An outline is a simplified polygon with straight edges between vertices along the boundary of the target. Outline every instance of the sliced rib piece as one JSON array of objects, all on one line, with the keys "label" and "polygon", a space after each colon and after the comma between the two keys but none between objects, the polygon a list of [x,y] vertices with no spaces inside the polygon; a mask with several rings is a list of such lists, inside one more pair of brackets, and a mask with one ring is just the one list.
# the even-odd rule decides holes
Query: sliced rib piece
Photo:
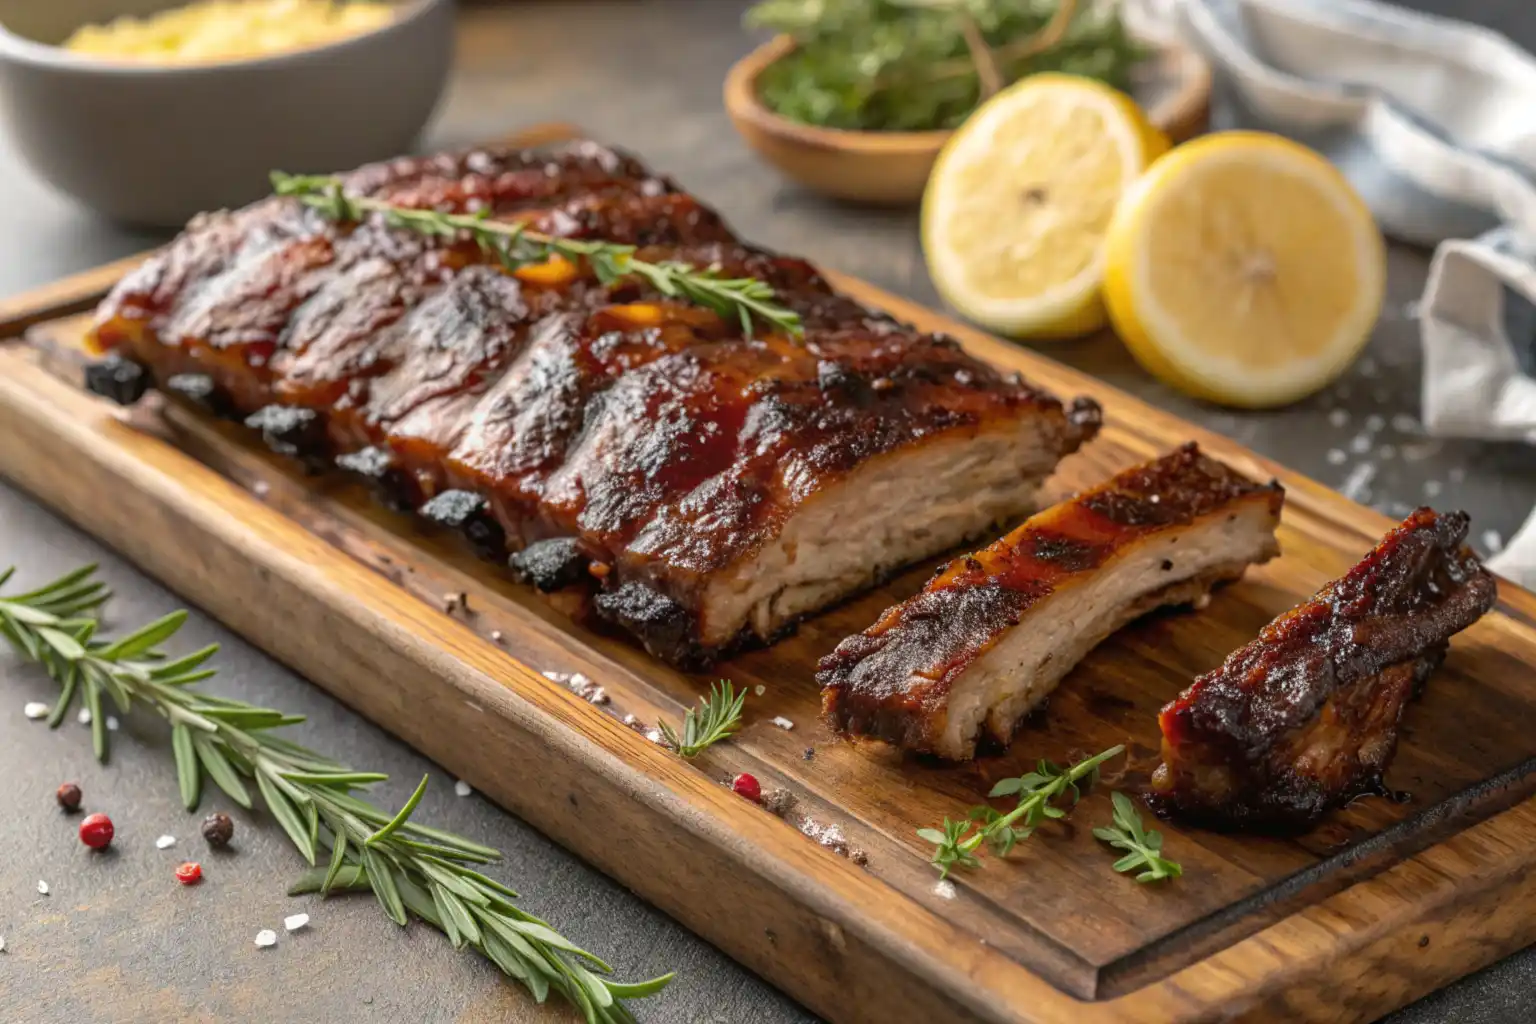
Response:
[{"label": "sliced rib piece", "polygon": [[1299,826],[1376,785],[1394,753],[1401,710],[1445,657],[1448,639],[1483,616],[1496,602],[1496,582],[1465,545],[1468,516],[1421,508],[1392,530],[1365,559],[1302,604],[1271,622],[1255,640],[1231,654],[1220,668],[1199,678],[1161,713],[1163,763],[1153,777],[1153,799],[1160,808],[1213,824]]},{"label": "sliced rib piece", "polygon": [[1258,485],[1204,454],[1192,443],[1039,514],[987,548],[949,563],[913,598],[888,610],[864,633],[847,639],[819,663],[825,718],[840,733],[880,738],[909,750],[959,760],[973,757],[981,733],[1006,743],[1022,720],[1088,651],[1121,626],[1156,607],[1197,602],[1216,584],[1239,578],[1248,565],[1265,561],[1279,553],[1274,536],[1284,495],[1278,484]]},{"label": "sliced rib piece", "polygon": [[508,272],[468,240],[419,237],[373,217],[360,224],[333,224],[291,199],[268,199],[244,210],[205,216],[118,286],[99,308],[93,339],[114,357],[91,370],[93,388],[130,402],[146,384],[255,428],[274,450],[365,478],[383,502],[463,532],[481,555],[501,561],[570,608],[588,608],[638,635],[652,651],[675,662],[702,663],[741,641],[769,640],[800,617],[869,585],[887,571],[938,552],[1031,510],[1040,480],[1099,429],[1099,408],[1087,399],[1068,405],[965,354],[953,340],[914,330],[835,293],[810,264],[740,244],[716,214],[633,160],[588,142],[546,154],[512,150],[393,161],[344,175],[347,190],[409,206],[490,212],[548,234],[633,244],[642,260],[673,260],[766,282],[805,325],[805,337],[744,336],[742,324],[631,278],[601,283],[589,267],[558,259]]}]

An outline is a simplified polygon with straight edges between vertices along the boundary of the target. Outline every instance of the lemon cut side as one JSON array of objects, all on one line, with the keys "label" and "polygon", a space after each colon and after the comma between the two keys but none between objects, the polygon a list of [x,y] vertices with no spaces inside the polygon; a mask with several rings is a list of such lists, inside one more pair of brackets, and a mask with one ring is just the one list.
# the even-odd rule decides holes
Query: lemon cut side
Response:
[{"label": "lemon cut side", "polygon": [[1364,347],[1381,309],[1385,283],[1385,245],[1368,209],[1340,172],[1311,149],[1277,136],[1254,132],[1228,132],[1198,139],[1169,153],[1126,193],[1108,229],[1104,295],[1115,328],[1137,360],[1153,375],[1193,395],[1228,405],[1256,408],[1287,404],[1313,393],[1341,375]]},{"label": "lemon cut side", "polygon": [[1002,334],[1034,338],[1071,336],[1094,330],[1107,322],[1100,292],[1104,268],[1104,238],[1119,198],[1168,147],[1166,136],[1150,125],[1129,97],[1095,80],[1051,73],[1027,77],[986,102],[954,135],[939,155],[925,192],[922,213],[922,242],[931,277],[943,298],[967,317]]}]

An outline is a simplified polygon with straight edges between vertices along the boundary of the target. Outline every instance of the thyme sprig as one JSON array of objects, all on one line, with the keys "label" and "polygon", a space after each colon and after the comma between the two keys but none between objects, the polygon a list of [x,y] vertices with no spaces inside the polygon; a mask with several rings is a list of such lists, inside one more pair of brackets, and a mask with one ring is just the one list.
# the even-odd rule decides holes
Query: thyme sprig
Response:
[{"label": "thyme sprig", "polygon": [[1019,777],[1000,780],[989,793],[990,797],[1017,796],[1016,807],[1005,814],[985,805],[974,807],[966,817],[956,822],[946,818],[941,828],[917,829],[917,835],[936,846],[931,861],[938,869],[942,880],[956,867],[976,868],[980,862],[975,853],[985,841],[997,856],[1006,856],[1018,842],[1028,838],[1042,822],[1067,816],[1067,811],[1055,802],[1069,794],[1074,805],[1080,797],[1079,785],[1089,789],[1097,779],[1099,766],[1124,751],[1123,745],[1118,745],[1065,768],[1042,759],[1034,770]]},{"label": "thyme sprig", "polygon": [[[153,709],[170,723],[181,797],[189,810],[197,808],[206,778],[242,807],[253,807],[250,783],[312,869],[293,887],[293,893],[371,890],[391,920],[404,927],[412,915],[443,931],[455,947],[480,951],[542,1003],[553,990],[578,1008],[590,1024],[623,1024],[634,1021],[624,1001],[653,995],[669,983],[671,974],[631,985],[608,980],[609,966],[512,902],[518,894],[476,869],[501,858],[497,850],[411,821],[429,782],[425,777],[401,810],[390,815],[356,794],[388,776],[356,771],[273,733],[303,718],[202,692],[193,685],[216,674],[207,664],[217,645],[171,659],[161,649],[187,620],[185,611],[174,612],[115,640],[98,638],[95,612],[111,595],[91,564],[30,592],[0,599],[0,634],[24,657],[41,665],[62,689],[48,722],[59,725],[78,695],[91,711],[95,751],[105,761],[109,744],[101,705],[108,699],[125,715],[136,703]],[[1,587],[15,570],[0,572]]]},{"label": "thyme sprig", "polygon": [[708,696],[700,698],[699,707],[687,709],[684,716],[682,735],[678,735],[668,723],[661,721],[659,727],[666,745],[684,758],[693,758],[710,746],[728,738],[739,728],[742,720],[746,690],[737,695],[727,679],[712,686]]},{"label": "thyme sprig", "polygon": [[1134,880],[1143,884],[1180,877],[1182,873],[1182,865],[1161,856],[1162,836],[1158,831],[1144,829],[1139,813],[1131,799],[1123,793],[1115,791],[1112,795],[1113,809],[1113,826],[1093,828],[1093,835],[1110,846],[1128,852],[1114,863],[1113,868],[1116,872],[1125,873],[1138,870]]},{"label": "thyme sprig", "polygon": [[585,263],[605,286],[627,275],[642,278],[664,296],[682,298],[739,322],[745,335],[752,336],[754,320],[798,338],[803,332],[799,315],[779,302],[772,286],[756,278],[723,278],[718,267],[698,267],[674,259],[655,262],[635,258],[636,246],[605,241],[563,238],[531,231],[522,223],[491,220],[488,212],[457,214],[402,206],[375,199],[348,194],[340,177],[318,175],[293,175],[273,170],[271,180],[275,194],[293,197],[338,222],[361,222],[369,213],[379,215],[387,226],[452,240],[466,236],[510,271],[559,256],[577,264]]}]

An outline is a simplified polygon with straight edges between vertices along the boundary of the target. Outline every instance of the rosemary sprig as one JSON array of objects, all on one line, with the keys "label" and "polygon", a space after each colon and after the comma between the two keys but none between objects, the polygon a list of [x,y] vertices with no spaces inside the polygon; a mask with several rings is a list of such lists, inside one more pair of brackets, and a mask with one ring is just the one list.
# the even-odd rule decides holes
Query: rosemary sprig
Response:
[{"label": "rosemary sprig", "polygon": [[1136,882],[1144,884],[1182,876],[1182,865],[1161,856],[1162,836],[1157,830],[1144,830],[1139,813],[1129,797],[1118,791],[1112,794],[1113,808],[1113,826],[1093,828],[1093,835],[1113,847],[1128,852],[1114,863],[1113,868],[1116,872],[1125,873],[1142,869],[1135,877]]},{"label": "rosemary sprig", "polygon": [[[501,858],[499,851],[410,820],[428,785],[425,777],[399,813],[387,814],[356,794],[388,776],[355,770],[273,734],[303,718],[198,691],[194,684],[215,674],[206,665],[217,645],[171,660],[160,649],[185,622],[186,612],[175,612],[111,642],[97,638],[94,612],[110,595],[88,565],[33,591],[0,599],[0,633],[23,657],[41,664],[62,689],[49,723],[57,727],[78,695],[91,710],[96,754],[105,761],[108,741],[101,706],[105,696],[125,715],[135,703],[154,709],[170,723],[181,795],[189,811],[199,804],[204,779],[210,779],[241,807],[252,807],[251,784],[312,869],[293,887],[293,893],[371,890],[391,919],[404,927],[412,915],[442,930],[457,948],[475,948],[543,1003],[552,989],[580,1009],[588,1024],[625,1024],[634,1020],[624,1001],[654,995],[670,982],[672,974],[629,985],[608,980],[609,966],[512,902],[518,894],[476,869]],[[0,586],[13,574],[9,568],[0,574]]]},{"label": "rosemary sprig", "polygon": [[712,686],[708,697],[701,697],[698,709],[690,708],[685,712],[681,738],[666,721],[658,723],[666,745],[685,758],[693,758],[710,746],[728,738],[740,727],[746,693],[735,694],[731,682],[722,680]]},{"label": "rosemary sprig", "polygon": [[378,214],[388,226],[449,240],[466,236],[510,271],[558,256],[579,264],[585,262],[603,285],[631,275],[641,278],[665,296],[682,298],[710,309],[724,317],[739,320],[744,334],[751,337],[754,319],[797,338],[803,333],[799,315],[778,303],[773,287],[755,278],[724,278],[717,267],[698,267],[679,261],[652,262],[635,258],[636,246],[603,241],[563,238],[530,231],[523,223],[492,221],[487,213],[457,214],[402,206],[346,193],[342,180],[333,176],[293,175],[273,170],[271,180],[275,194],[292,197],[339,222],[360,222],[370,213]]},{"label": "rosemary sprig", "polygon": [[1124,746],[1117,746],[1065,768],[1042,759],[1034,772],[997,782],[988,796],[995,797],[1015,795],[1019,798],[1014,809],[1004,815],[985,805],[973,808],[966,818],[956,821],[946,818],[941,828],[917,829],[917,835],[936,846],[930,861],[938,868],[941,879],[946,878],[954,867],[974,868],[980,865],[974,852],[986,841],[997,856],[1006,856],[1018,842],[1028,838],[1044,820],[1065,818],[1067,811],[1054,803],[1069,792],[1074,805],[1079,797],[1079,783],[1089,788],[1097,778],[1099,765],[1124,751]]}]

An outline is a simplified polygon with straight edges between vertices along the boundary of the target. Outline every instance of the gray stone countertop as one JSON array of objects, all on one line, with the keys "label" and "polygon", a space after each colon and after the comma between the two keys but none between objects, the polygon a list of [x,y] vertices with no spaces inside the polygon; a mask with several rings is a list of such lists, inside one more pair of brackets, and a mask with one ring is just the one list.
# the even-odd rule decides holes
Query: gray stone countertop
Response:
[{"label": "gray stone countertop", "polygon": [[[207,856],[193,819],[180,810],[165,733],[157,721],[133,717],[120,725],[110,768],[93,763],[86,729],[71,723],[55,734],[21,716],[22,703],[51,696],[48,682],[0,654],[0,823],[0,1019],[37,1022],[373,1020],[410,1022],[568,1019],[563,1011],[538,1008],[476,959],[455,954],[437,934],[419,926],[400,934],[366,898],[289,900],[283,894],[300,863],[271,822],[241,814],[235,854]],[[745,237],[859,276],[928,304],[938,303],[923,268],[912,214],[836,206],[787,185],[742,146],[719,105],[725,67],[752,44],[740,29],[738,0],[585,0],[471,6],[462,13],[460,65],[427,145],[469,144],[538,121],[566,120],[638,153],[720,209]],[[1267,414],[1236,414],[1193,403],[1147,378],[1112,337],[1051,346],[1048,354],[1222,433],[1395,516],[1426,499],[1472,511],[1476,544],[1486,552],[1500,545],[1536,501],[1536,460],[1525,446],[1430,442],[1417,426],[1419,354],[1411,304],[1422,287],[1427,254],[1394,247],[1386,312],[1365,357],[1336,386],[1299,406]],[[458,798],[444,781],[427,796],[423,815],[508,853],[502,876],[525,894],[524,903],[634,978],[674,969],[680,977],[667,994],[637,1006],[643,1021],[785,1023],[814,1017],[658,912],[478,796]],[[0,125],[0,296],[154,245],[162,236],[109,226],[49,191],[22,168]],[[379,798],[396,803],[431,764],[195,611],[186,631],[190,642],[221,641],[219,692],[309,716],[301,738],[355,765],[392,774]],[[94,559],[117,592],[111,618],[125,624],[145,621],[179,605],[172,593],[0,482],[0,566],[17,563],[35,581]],[[1393,1024],[1496,1023],[1536,1020],[1536,956],[1527,950],[1392,1017]],[[90,809],[112,813],[122,836],[114,856],[84,863],[73,825],[53,805],[52,790],[67,778],[82,782]],[[1494,25],[1536,49],[1536,9],[1523,0],[1418,0],[1417,5]],[[302,908],[314,917],[310,929],[258,951],[252,936]],[[177,862],[195,856],[209,869],[207,885],[182,890],[170,876]],[[152,842],[160,834],[176,835],[179,845],[162,852]]]}]

